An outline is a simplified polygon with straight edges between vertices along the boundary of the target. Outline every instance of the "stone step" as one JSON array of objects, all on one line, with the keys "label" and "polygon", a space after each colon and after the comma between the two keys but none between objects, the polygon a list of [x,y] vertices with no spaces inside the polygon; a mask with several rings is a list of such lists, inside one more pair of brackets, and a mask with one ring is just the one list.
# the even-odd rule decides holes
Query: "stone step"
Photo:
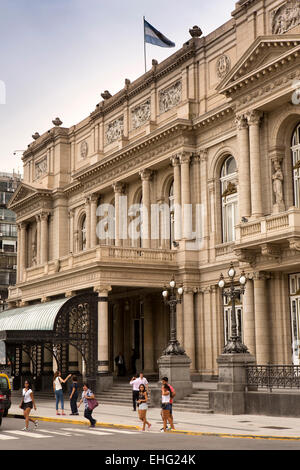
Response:
[{"label": "stone step", "polygon": [[177,407],[179,408],[174,409],[174,413],[176,413],[176,411],[181,412],[197,413],[202,414],[213,414],[213,410],[209,409],[204,409],[206,410],[201,409],[189,408],[185,408]]}]

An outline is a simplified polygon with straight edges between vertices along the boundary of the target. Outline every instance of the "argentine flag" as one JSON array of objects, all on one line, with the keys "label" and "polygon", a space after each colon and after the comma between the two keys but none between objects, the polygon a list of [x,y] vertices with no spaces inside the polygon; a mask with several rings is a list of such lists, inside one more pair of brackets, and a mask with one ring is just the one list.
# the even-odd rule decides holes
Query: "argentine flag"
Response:
[{"label": "argentine flag", "polygon": [[146,43],[148,43],[162,47],[175,47],[175,43],[174,43],[167,38],[160,32],[155,28],[148,22],[147,22],[144,17],[144,39]]}]

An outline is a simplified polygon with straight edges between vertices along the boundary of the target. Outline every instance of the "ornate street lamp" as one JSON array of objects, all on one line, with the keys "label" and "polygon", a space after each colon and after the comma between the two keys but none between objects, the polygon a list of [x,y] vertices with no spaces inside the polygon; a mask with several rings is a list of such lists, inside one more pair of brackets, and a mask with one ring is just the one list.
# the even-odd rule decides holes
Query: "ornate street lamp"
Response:
[{"label": "ornate street lamp", "polygon": [[236,273],[232,262],[228,271],[228,275],[230,279],[230,284],[227,288],[224,278],[223,274],[221,272],[219,283],[218,282],[219,287],[222,291],[222,296],[231,298],[231,335],[224,349],[223,354],[249,353],[248,349],[242,342],[241,337],[237,333],[237,327],[235,307],[235,301],[236,297],[245,292],[245,285],[247,281],[244,271],[241,274],[239,279],[240,287],[235,287],[234,282],[234,278]]},{"label": "ornate street lamp", "polygon": [[170,310],[170,338],[169,343],[166,349],[164,350],[163,355],[184,355],[185,353],[184,349],[180,345],[177,339],[176,322],[176,310],[177,304],[182,302],[183,286],[176,288],[176,283],[174,277],[173,277],[169,284],[170,287],[165,289],[162,293],[165,305],[169,306]]}]

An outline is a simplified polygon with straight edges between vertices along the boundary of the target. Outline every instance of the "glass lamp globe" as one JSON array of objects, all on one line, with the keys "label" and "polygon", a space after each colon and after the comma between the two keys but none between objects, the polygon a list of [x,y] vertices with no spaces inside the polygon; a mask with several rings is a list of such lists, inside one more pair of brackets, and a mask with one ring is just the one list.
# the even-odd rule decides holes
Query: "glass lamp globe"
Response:
[{"label": "glass lamp globe", "polygon": [[243,273],[240,277],[239,281],[241,285],[245,285],[246,283],[246,278],[244,274]]},{"label": "glass lamp globe", "polygon": [[184,288],[180,287],[178,289],[178,294],[181,296],[183,293],[183,289]]},{"label": "glass lamp globe", "polygon": [[218,284],[220,288],[224,288],[225,284],[225,283],[224,279],[220,279]]},{"label": "glass lamp globe", "polygon": [[170,287],[173,288],[175,287],[176,283],[174,280],[171,280],[170,283]]},{"label": "glass lamp globe", "polygon": [[168,290],[167,292],[166,290],[162,292],[163,297],[166,298],[168,297]]},{"label": "glass lamp globe", "polygon": [[232,266],[228,271],[228,273],[229,277],[234,278],[234,277],[236,273],[234,268]]}]

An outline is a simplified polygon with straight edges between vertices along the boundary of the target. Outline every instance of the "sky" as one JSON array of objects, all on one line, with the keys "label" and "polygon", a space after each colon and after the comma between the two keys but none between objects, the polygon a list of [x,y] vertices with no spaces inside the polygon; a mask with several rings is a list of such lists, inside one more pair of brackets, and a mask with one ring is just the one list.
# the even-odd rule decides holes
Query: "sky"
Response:
[{"label": "sky", "polygon": [[42,133],[53,127],[52,120],[58,116],[63,122],[63,127],[70,127],[88,116],[101,100],[101,93],[107,89],[113,94],[124,87],[125,77],[133,81],[144,73],[144,53],[143,16],[156,28],[176,44],[176,48],[163,48],[147,44],[147,62],[149,70],[153,58],[160,62],[178,50],[190,38],[189,29],[195,25],[200,26],[205,36],[230,19],[235,5],[235,0],[167,0],[0,0],[0,172],[22,171],[21,152],[13,153],[26,149],[35,132]]}]

